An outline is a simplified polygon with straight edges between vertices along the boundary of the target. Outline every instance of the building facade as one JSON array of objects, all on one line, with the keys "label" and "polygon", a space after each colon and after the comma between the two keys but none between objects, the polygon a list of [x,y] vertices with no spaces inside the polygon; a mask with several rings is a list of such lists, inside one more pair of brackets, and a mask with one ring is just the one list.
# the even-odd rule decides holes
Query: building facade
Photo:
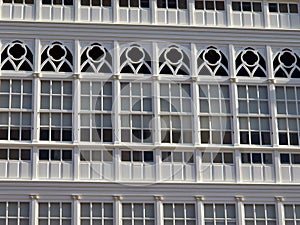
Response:
[{"label": "building facade", "polygon": [[216,0],[52,0],[1,0],[0,5],[0,47],[1,51],[0,102],[0,225],[189,225],[300,225],[300,15],[300,1],[270,0],[256,1]]}]

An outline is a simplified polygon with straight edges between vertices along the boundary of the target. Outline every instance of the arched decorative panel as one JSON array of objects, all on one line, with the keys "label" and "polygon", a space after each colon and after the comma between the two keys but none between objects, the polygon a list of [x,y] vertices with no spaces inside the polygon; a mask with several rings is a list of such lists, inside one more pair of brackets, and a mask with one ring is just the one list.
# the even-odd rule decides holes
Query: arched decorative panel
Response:
[{"label": "arched decorative panel", "polygon": [[183,49],[178,46],[174,45],[170,45],[169,47],[165,48],[160,52],[159,61],[159,72],[160,74],[169,75],[189,75],[190,73],[190,60],[187,54]]},{"label": "arched decorative panel", "polygon": [[121,73],[138,74],[151,74],[152,70],[151,65],[152,67],[151,58],[148,52],[142,47],[136,44],[134,44],[129,47],[125,48],[125,49],[121,54],[120,62],[121,66],[120,67]]},{"label": "arched decorative panel", "polygon": [[266,77],[266,62],[264,58],[259,51],[254,49],[255,48],[248,47],[238,53],[238,55],[236,59],[236,68],[237,76],[258,77]]},{"label": "arched decorative panel", "polygon": [[14,41],[5,45],[1,54],[1,68],[2,70],[21,71],[32,71],[33,69],[33,56],[32,52],[28,46],[24,43],[20,41]]},{"label": "arched decorative panel", "polygon": [[107,50],[107,48],[102,45],[97,43],[94,43],[84,48],[81,55],[81,72],[102,73],[112,73],[112,57],[111,53]]},{"label": "arched decorative panel", "polygon": [[73,70],[73,57],[71,52],[67,46],[66,46],[60,42],[54,42],[50,45],[45,46],[42,50],[41,61],[41,71],[58,72],[72,72]]},{"label": "arched decorative panel", "polygon": [[216,47],[210,46],[200,52],[197,58],[198,75],[221,76],[228,76],[228,61],[224,53]]},{"label": "arched decorative panel", "polygon": [[300,57],[295,52],[290,49],[286,48],[277,53],[273,61],[273,63],[274,73],[275,77],[292,78],[300,78]]}]

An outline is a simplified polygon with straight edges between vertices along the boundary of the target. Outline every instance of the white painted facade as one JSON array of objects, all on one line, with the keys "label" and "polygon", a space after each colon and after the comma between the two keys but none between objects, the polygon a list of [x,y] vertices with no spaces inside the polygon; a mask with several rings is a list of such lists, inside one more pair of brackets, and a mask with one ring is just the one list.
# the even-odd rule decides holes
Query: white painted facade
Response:
[{"label": "white painted facade", "polygon": [[0,90],[0,225],[95,225],[222,225],[300,225],[300,65],[300,1],[257,1],[139,0],[92,1],[52,0],[2,0],[0,4],[1,51]]}]

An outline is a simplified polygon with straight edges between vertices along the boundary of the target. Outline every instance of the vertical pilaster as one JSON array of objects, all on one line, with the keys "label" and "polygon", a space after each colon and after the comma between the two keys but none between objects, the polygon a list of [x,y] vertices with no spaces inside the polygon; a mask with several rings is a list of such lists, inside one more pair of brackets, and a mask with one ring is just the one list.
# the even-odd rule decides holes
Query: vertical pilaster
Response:
[{"label": "vertical pilaster", "polygon": [[188,0],[188,5],[189,21],[189,25],[195,25],[195,0]]},{"label": "vertical pilaster", "polygon": [[41,11],[42,7],[42,1],[35,1],[35,10],[34,8],[35,12],[35,20],[37,21],[41,20],[41,13],[42,9]]},{"label": "vertical pilaster", "polygon": [[33,147],[32,150],[32,180],[38,180],[38,166],[39,156],[39,152],[37,147]]},{"label": "vertical pilaster", "polygon": [[114,132],[114,143],[118,145],[121,141],[121,131],[120,126],[121,128],[120,113],[121,108],[120,93],[121,88],[120,86],[119,61],[119,54],[120,50],[119,49],[119,45],[117,41],[114,41],[113,58],[114,56],[113,65],[113,100],[114,98],[113,105],[113,113],[112,117]]},{"label": "vertical pilaster", "polygon": [[242,168],[241,161],[241,152],[239,150],[235,150],[234,155],[235,161],[234,159],[235,165],[235,169],[236,179],[236,183],[240,183],[242,182],[242,178],[241,169]]},{"label": "vertical pilaster", "polygon": [[152,19],[152,24],[156,24],[157,22],[157,16],[156,18],[157,12],[156,14],[157,10],[157,1],[155,0],[150,0],[151,15]]},{"label": "vertical pilaster", "polygon": [[153,59],[153,72],[152,76],[153,80],[153,110],[154,116],[153,121],[154,121],[153,125],[154,137],[154,143],[155,145],[159,145],[161,141],[160,128],[160,118],[159,114],[160,110],[160,102],[159,95],[160,97],[159,77],[159,64],[158,47],[156,43],[153,43],[152,45],[153,53],[152,51]]},{"label": "vertical pilaster", "polygon": [[276,203],[276,211],[277,225],[285,224],[284,221],[284,198],[281,196],[277,196],[275,197]]},{"label": "vertical pilaster", "polygon": [[114,224],[122,224],[122,205],[121,200],[122,202],[123,198],[122,196],[114,196],[114,210],[115,212],[114,221],[115,219]]},{"label": "vertical pilaster", "polygon": [[156,177],[155,175],[156,182],[164,182],[161,177],[161,163],[160,150],[156,149],[154,152],[155,156],[155,171]]},{"label": "vertical pilaster", "polygon": [[113,18],[113,22],[116,23],[119,21],[119,0],[113,0],[112,2]]},{"label": "vertical pilaster", "polygon": [[74,1],[74,21],[80,21],[80,1],[78,0],[76,1]]},{"label": "vertical pilaster", "polygon": [[275,177],[275,182],[277,183],[281,183],[281,178],[280,163],[280,153],[278,151],[274,151],[274,161]]},{"label": "vertical pilaster", "polygon": [[268,4],[268,0],[263,0],[262,5],[263,14],[264,18],[264,26],[265,28],[269,28],[270,27],[269,12]]},{"label": "vertical pilaster", "polygon": [[156,208],[155,215],[155,224],[164,224],[163,215],[163,196],[154,196],[155,202],[156,200],[155,205],[155,210]]},{"label": "vertical pilaster", "polygon": [[196,149],[195,152],[195,166],[196,182],[201,182],[202,178],[201,173],[202,169],[201,171],[201,151]]},{"label": "vertical pilaster", "polygon": [[33,194],[29,196],[31,200],[31,207],[30,220],[30,224],[32,225],[36,225],[40,224],[38,222],[38,205],[39,195]]},{"label": "vertical pilaster", "polygon": [[230,79],[231,85],[230,83],[231,90],[231,94],[232,118],[232,128],[234,132],[233,133],[233,141],[234,145],[239,145],[238,119],[237,115],[238,105],[238,101],[237,96],[238,98],[237,91],[237,86],[236,81],[237,83],[237,79],[235,76],[236,72],[235,65],[235,50],[233,45],[229,45],[229,71]]},{"label": "vertical pilaster", "polygon": [[196,201],[196,224],[201,225],[205,225],[204,216],[204,203],[203,205],[204,197],[202,196],[197,196],[195,197]]},{"label": "vertical pilaster", "polygon": [[198,85],[198,81],[197,62],[197,47],[195,44],[191,44],[191,59],[192,57],[191,65],[192,75],[191,73],[192,87],[192,98],[193,126],[193,135],[194,139],[193,140],[195,145],[199,145],[200,143],[200,128],[199,123],[198,112],[200,112],[199,100],[198,98],[199,94]]},{"label": "vertical pilaster", "polygon": [[80,225],[80,201],[81,197],[82,196],[78,195],[75,194],[71,196],[73,200],[72,209],[73,209],[72,224],[75,225]]},{"label": "vertical pilaster", "polygon": [[226,18],[227,22],[227,26],[229,27],[233,26],[232,17],[233,13],[232,12],[232,1],[230,0],[226,0],[225,2]]},{"label": "vertical pilaster", "polygon": [[114,176],[115,181],[120,181],[121,177],[120,173],[121,174],[120,164],[121,160],[121,150],[118,148],[117,147],[114,151],[114,162],[115,178]]},{"label": "vertical pilaster", "polygon": [[79,147],[75,147],[73,150],[73,177],[74,180],[79,180],[80,178],[80,151]]},{"label": "vertical pilaster", "polygon": [[235,197],[237,204],[236,210],[237,224],[241,225],[245,225],[244,214],[244,206],[243,201],[244,203],[244,197],[242,196],[235,196]]}]

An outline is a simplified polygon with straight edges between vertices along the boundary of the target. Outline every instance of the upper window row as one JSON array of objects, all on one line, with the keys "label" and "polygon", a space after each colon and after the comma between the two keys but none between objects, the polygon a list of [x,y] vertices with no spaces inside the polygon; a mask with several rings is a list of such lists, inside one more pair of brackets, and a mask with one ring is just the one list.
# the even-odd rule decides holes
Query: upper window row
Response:
[{"label": "upper window row", "polygon": [[[219,0],[195,0],[195,10],[212,10],[225,11],[225,1]],[[262,3],[258,1],[257,2],[243,1],[232,1],[232,7],[233,11],[258,12],[262,12]],[[269,12],[290,13],[297,13],[299,12],[297,3],[277,3],[273,2],[268,4]],[[187,0],[157,0],[157,8],[180,9],[187,9],[188,7]],[[119,7],[131,7],[150,8],[150,0],[119,0]],[[80,3],[83,6],[89,6],[112,7],[112,0],[81,0]],[[62,5],[69,6],[74,4],[72,0],[42,0],[42,4],[47,5]],[[24,4],[34,4],[34,0],[3,0],[3,3]]]},{"label": "upper window row", "polygon": [[[192,55],[187,49],[177,45],[169,45],[160,49],[158,61],[159,74],[174,75],[190,75],[191,71],[190,67],[191,63],[190,55]],[[142,46],[138,44],[132,44],[121,50],[120,57],[120,73],[127,74],[143,74],[147,75],[152,73],[153,60],[150,53],[151,49]],[[113,73],[113,50],[98,43],[94,43],[83,48],[81,52],[81,72],[92,73]],[[70,47],[60,42],[54,42],[42,48],[41,59],[41,70],[52,72],[73,72],[74,57]],[[14,41],[5,45],[1,54],[1,69],[11,71],[33,71],[33,53],[27,44],[20,41]],[[229,76],[229,65],[225,50],[219,49],[210,45],[209,47],[199,50],[197,57],[197,74],[203,76]],[[267,77],[266,66],[266,61],[262,51],[248,47],[237,51],[235,62],[235,68],[237,76],[260,77]],[[274,72],[276,77],[300,78],[300,56],[294,51],[290,49],[284,49],[274,54],[273,63]]]}]

